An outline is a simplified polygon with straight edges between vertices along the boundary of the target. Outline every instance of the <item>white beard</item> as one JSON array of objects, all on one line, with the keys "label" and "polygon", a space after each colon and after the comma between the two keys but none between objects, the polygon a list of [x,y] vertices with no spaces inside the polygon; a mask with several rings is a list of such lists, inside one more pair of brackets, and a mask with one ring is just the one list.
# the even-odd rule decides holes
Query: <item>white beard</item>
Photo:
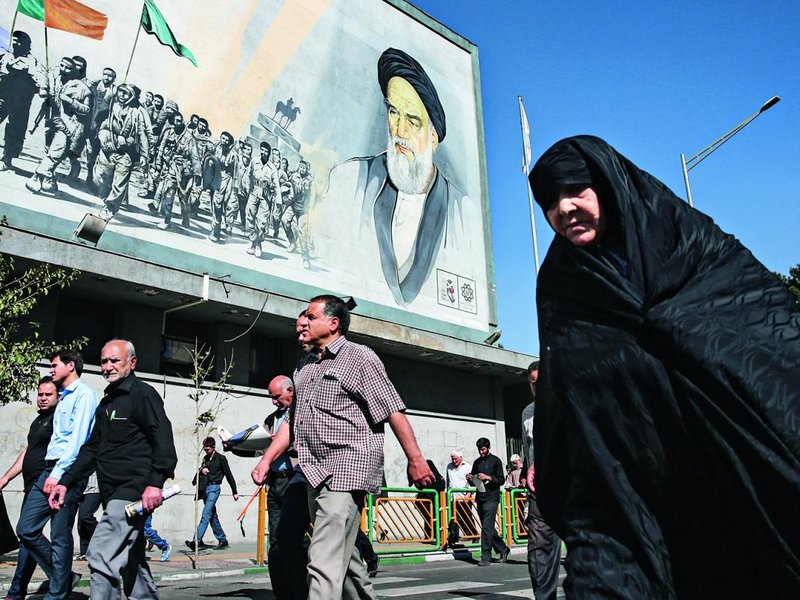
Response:
[{"label": "white beard", "polygon": [[[415,153],[408,141],[403,138],[389,134],[387,141],[387,167],[390,180],[399,191],[409,194],[419,194],[427,192],[434,168],[433,163],[433,144],[427,144],[423,153]],[[408,160],[407,155],[398,151],[395,145],[400,145],[412,152],[412,160]]]}]

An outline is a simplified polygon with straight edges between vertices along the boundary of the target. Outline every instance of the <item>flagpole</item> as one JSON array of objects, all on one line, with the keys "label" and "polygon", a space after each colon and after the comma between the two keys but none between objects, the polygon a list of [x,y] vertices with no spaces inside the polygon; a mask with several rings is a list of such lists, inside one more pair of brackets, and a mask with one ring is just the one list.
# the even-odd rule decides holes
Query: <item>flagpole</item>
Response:
[{"label": "flagpole", "polygon": [[532,192],[528,180],[528,172],[530,165],[530,139],[525,137],[529,135],[529,128],[523,105],[522,97],[518,96],[521,129],[523,141],[523,172],[528,198],[534,255],[536,275],[538,276],[540,265],[534,206]]},{"label": "flagpole", "polygon": [[[136,47],[137,47],[139,37],[142,27],[141,15],[135,39],[123,80],[123,83],[127,83],[127,79],[132,62]],[[146,10],[144,1],[142,4],[142,11]]]},{"label": "flagpole", "polygon": [[44,28],[44,34],[45,56],[45,69],[49,71],[49,56],[48,33],[48,29],[45,23]]},{"label": "flagpole", "polygon": [[529,206],[533,244],[536,272],[538,276],[540,265],[537,235],[535,221],[535,214],[531,189],[526,176],[525,182],[527,190]]},{"label": "flagpole", "polygon": [[14,30],[17,17],[19,11],[15,9],[14,15],[12,19],[11,28],[9,33],[10,37],[13,37]]}]

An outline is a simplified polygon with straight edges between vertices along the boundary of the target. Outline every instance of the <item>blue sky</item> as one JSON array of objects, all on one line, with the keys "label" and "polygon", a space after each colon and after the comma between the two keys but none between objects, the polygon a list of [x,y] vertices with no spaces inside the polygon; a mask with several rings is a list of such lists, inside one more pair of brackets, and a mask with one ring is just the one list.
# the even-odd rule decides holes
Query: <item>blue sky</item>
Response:
[{"label": "blue sky", "polygon": [[[601,136],[638,165],[660,179],[683,198],[685,194],[679,154],[692,155],[748,117],[774,94],[782,101],[754,121],[690,173],[695,207],[714,218],[721,228],[739,238],[768,269],[785,273],[800,261],[800,77],[797,70],[800,63],[800,3],[796,0],[730,0],[726,2],[655,1],[619,2],[561,0],[557,2],[482,0],[413,0],[414,5],[479,46],[499,318],[505,348],[536,354],[539,348],[535,306],[535,274],[525,180],[521,171],[521,138],[516,96],[523,96],[531,127],[534,160],[553,143],[567,136],[586,133]],[[540,253],[543,259],[553,234],[537,207],[536,219]]]}]

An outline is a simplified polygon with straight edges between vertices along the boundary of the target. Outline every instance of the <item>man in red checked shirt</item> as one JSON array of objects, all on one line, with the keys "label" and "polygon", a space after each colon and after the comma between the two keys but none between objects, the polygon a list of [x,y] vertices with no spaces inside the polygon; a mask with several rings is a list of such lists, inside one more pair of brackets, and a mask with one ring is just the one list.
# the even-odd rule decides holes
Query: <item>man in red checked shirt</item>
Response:
[{"label": "man in red checked shirt", "polygon": [[382,482],[384,425],[388,423],[407,457],[409,481],[421,488],[433,483],[434,477],[417,443],[412,429],[404,413],[406,407],[389,380],[382,363],[371,349],[346,340],[350,317],[345,301],[337,297],[325,295],[313,298],[298,325],[299,341],[311,351],[299,361],[294,374],[295,398],[288,421],[283,423],[252,475],[255,484],[263,483],[270,465],[293,441],[302,471],[308,481],[308,501],[314,532],[308,554],[308,600],[329,600],[333,598],[375,598],[375,592],[367,576],[366,567],[354,547],[360,520],[360,513],[366,493],[378,493]]}]

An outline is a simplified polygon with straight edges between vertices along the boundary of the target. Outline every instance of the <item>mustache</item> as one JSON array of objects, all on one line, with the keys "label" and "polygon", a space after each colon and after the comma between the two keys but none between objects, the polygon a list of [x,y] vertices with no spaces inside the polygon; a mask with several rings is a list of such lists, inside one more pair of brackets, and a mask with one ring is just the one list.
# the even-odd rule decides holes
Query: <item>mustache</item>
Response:
[{"label": "mustache", "polygon": [[409,141],[404,138],[394,135],[391,139],[393,145],[402,147],[412,153],[412,157],[413,155],[416,159],[416,153],[411,146]]}]

